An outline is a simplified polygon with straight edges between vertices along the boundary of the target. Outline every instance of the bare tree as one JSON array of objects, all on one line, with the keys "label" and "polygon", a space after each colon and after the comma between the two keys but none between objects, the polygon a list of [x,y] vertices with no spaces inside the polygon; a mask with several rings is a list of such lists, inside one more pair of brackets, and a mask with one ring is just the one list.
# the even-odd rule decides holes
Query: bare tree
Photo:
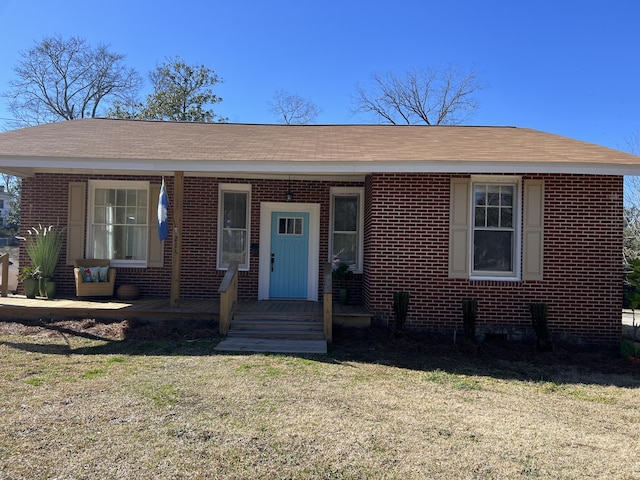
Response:
[{"label": "bare tree", "polygon": [[100,112],[99,108],[108,103],[128,97],[139,90],[142,84],[141,76],[134,70],[126,67],[123,62],[124,56],[110,51],[108,46],[103,44],[92,47],[83,39],[76,37],[65,39],[58,35],[45,38],[29,50],[20,52],[22,59],[14,69],[17,78],[9,82],[10,90],[3,95],[8,99],[9,108],[16,118],[16,126],[25,126],[64,120],[97,116]]},{"label": "bare tree", "polygon": [[370,113],[383,123],[398,124],[456,125],[464,123],[479,106],[474,94],[483,87],[474,71],[464,73],[454,66],[450,66],[441,71],[430,68],[408,70],[402,77],[394,73],[381,74],[377,73],[372,76],[372,86],[368,89],[358,85],[354,99],[354,113]]},{"label": "bare tree", "polygon": [[639,129],[629,135],[626,139],[628,146],[629,152],[635,155],[640,155],[640,129]]},{"label": "bare tree", "polygon": [[[2,173],[0,176],[2,180],[2,185],[10,196],[9,205],[9,211],[5,219],[5,221],[7,228],[15,233],[18,231],[20,224],[21,194],[22,180],[20,177],[16,177],[6,173]],[[0,227],[2,226],[0,222]]]},{"label": "bare tree", "polygon": [[270,111],[275,115],[279,122],[289,125],[296,124],[302,125],[314,123],[320,111],[319,107],[312,102],[303,98],[296,94],[291,94],[283,90],[278,90],[274,95],[272,100],[268,103]]},{"label": "bare tree", "polygon": [[[624,245],[623,250],[625,263],[628,264],[632,260],[640,258],[640,176],[626,176],[624,179]],[[635,155],[640,154],[640,131],[636,131],[627,138],[628,148],[629,152]]]}]

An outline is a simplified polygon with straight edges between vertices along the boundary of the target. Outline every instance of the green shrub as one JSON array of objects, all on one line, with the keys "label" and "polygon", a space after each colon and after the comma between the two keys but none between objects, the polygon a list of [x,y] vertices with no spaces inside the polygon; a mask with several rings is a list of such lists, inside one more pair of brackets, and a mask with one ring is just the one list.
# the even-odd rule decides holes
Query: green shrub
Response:
[{"label": "green shrub", "polygon": [[548,308],[547,303],[531,303],[529,306],[532,324],[537,338],[537,345],[538,351],[549,351],[553,350],[550,340],[548,325]]},{"label": "green shrub", "polygon": [[463,325],[465,336],[468,340],[475,342],[476,332],[476,326],[478,303],[476,299],[462,299]]},{"label": "green shrub", "polygon": [[393,293],[393,308],[396,318],[396,330],[400,331],[404,330],[405,323],[408,311],[410,296],[409,292],[403,291],[399,291]]}]

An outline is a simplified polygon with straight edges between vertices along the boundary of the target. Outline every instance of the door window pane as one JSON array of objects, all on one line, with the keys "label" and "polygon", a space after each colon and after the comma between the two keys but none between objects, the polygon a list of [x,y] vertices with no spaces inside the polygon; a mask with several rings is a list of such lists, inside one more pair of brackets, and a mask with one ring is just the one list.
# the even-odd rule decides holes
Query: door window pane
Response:
[{"label": "door window pane", "polygon": [[280,217],[278,220],[278,235],[303,235],[303,219],[294,217]]}]

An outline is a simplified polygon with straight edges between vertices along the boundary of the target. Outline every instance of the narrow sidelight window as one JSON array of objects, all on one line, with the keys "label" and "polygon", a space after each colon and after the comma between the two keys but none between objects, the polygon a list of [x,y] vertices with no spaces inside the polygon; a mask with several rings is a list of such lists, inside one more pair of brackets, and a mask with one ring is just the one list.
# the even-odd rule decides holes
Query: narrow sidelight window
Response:
[{"label": "narrow sidelight window", "polygon": [[239,262],[239,269],[249,270],[250,206],[250,185],[220,185],[219,231],[218,254],[218,269],[226,269],[233,260]]},{"label": "narrow sidelight window", "polygon": [[362,237],[363,221],[362,188],[333,188],[331,202],[331,219],[330,258],[331,262],[346,262],[350,267],[352,271],[362,272]]}]

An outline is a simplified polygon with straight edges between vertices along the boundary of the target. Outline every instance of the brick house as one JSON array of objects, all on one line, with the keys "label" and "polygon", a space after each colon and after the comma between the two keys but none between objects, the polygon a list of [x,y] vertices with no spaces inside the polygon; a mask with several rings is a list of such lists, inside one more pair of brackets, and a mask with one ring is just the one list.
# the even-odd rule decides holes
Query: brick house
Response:
[{"label": "brick house", "polygon": [[[173,241],[181,235],[180,296],[217,299],[217,288],[230,261],[239,261],[239,299],[299,298],[317,302],[322,293],[322,265],[339,260],[347,262],[354,274],[349,283],[350,301],[365,306],[379,323],[393,323],[392,292],[406,289],[411,295],[407,328],[450,332],[461,327],[461,299],[474,297],[479,303],[478,331],[518,337],[531,333],[528,304],[534,301],[548,302],[551,331],[569,340],[611,345],[619,339],[622,286],[623,174],[638,174],[640,158],[611,149],[534,130],[508,127],[384,126],[303,126],[212,124],[87,119],[44,125],[0,134],[0,171],[22,176],[22,226],[57,223],[67,226],[67,240],[56,276],[59,292],[73,296],[73,258],[110,258],[118,270],[118,282],[137,283],[146,296],[169,296],[171,289]],[[163,177],[169,197],[169,239],[160,243],[157,234],[157,201]]]},{"label": "brick house", "polygon": [[5,191],[4,185],[0,185],[0,228],[5,228],[7,224],[6,217],[9,215],[11,208],[12,195]]}]

